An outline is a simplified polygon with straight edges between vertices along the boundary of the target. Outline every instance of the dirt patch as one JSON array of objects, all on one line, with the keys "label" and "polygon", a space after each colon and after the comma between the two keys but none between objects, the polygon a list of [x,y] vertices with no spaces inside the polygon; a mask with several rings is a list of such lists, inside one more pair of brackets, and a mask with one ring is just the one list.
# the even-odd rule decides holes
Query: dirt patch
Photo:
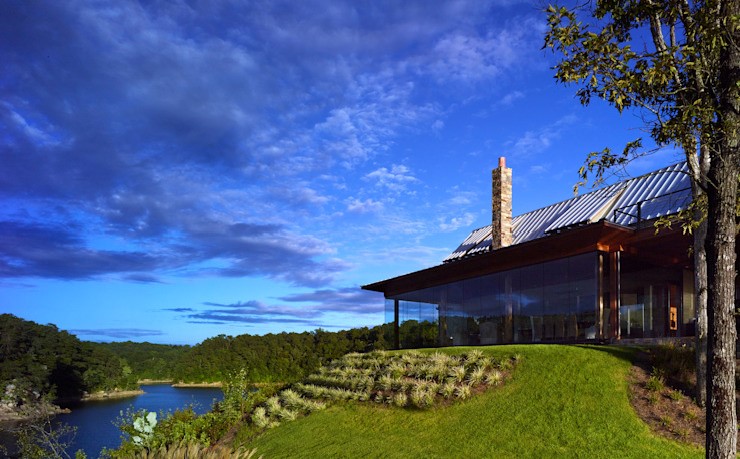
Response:
[{"label": "dirt patch", "polygon": [[705,428],[706,410],[695,403],[693,395],[696,380],[680,382],[661,373],[660,369],[655,370],[652,361],[652,356],[646,353],[639,353],[629,375],[629,395],[631,404],[640,418],[648,425],[654,433],[667,438],[703,447],[705,443]]},{"label": "dirt patch", "polygon": [[630,402],[640,418],[649,425],[652,431],[664,437],[701,446],[705,445],[705,410],[697,406],[690,396],[666,384],[662,390],[656,389],[655,384],[650,384],[651,373],[640,365],[634,365],[630,371]]}]

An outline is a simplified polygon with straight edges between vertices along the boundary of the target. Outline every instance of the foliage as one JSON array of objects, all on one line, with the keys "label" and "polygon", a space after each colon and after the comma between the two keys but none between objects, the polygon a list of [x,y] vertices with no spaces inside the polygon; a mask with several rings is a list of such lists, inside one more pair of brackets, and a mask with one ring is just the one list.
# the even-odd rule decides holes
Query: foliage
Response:
[{"label": "foliage", "polygon": [[665,388],[665,379],[661,372],[653,371],[646,383],[646,388],[651,391],[658,393],[662,392]]},{"label": "foliage", "polygon": [[[740,141],[740,0],[693,1],[689,0],[640,0],[627,2],[602,0],[570,8],[550,6],[547,11],[549,27],[544,44],[563,57],[556,67],[556,80],[565,83],[577,83],[580,87],[577,93],[585,106],[593,95],[605,100],[619,111],[635,107],[643,116],[643,124],[658,147],[677,147],[684,152],[690,172],[694,195],[706,194],[706,233],[701,224],[695,238],[697,285],[697,360],[698,398],[703,404],[705,386],[707,397],[707,457],[735,457],[737,437],[734,351],[736,337],[735,314],[736,243],[740,197]],[[621,154],[614,154],[608,149],[590,154],[580,172],[583,180],[594,173],[599,180],[606,173],[644,154],[640,138],[627,145]],[[695,210],[689,217],[701,222],[703,212]]]},{"label": "foliage", "polygon": [[173,445],[163,446],[149,450],[143,449],[132,454],[129,458],[134,459],[192,459],[196,458],[203,459],[261,459],[262,456],[256,457],[256,450],[243,448],[235,448],[219,445],[207,447],[197,443],[187,443],[179,445]]},{"label": "foliage", "polygon": [[311,412],[324,409],[327,403],[346,401],[373,402],[402,407],[412,406],[418,409],[427,409],[444,400],[452,398],[467,399],[473,395],[473,388],[482,384],[498,385],[503,379],[504,375],[500,369],[510,358],[498,360],[488,358],[480,351],[475,349],[466,354],[455,356],[440,353],[426,354],[415,351],[409,351],[399,354],[376,351],[364,354],[350,353],[320,369],[300,382],[270,398],[263,404],[255,408],[250,417],[253,427],[258,431],[277,426]]},{"label": "foliage", "polygon": [[[67,452],[73,444],[77,429],[65,423],[54,420],[55,410],[50,410],[51,405],[47,405],[35,406],[33,412],[29,413],[29,421],[18,424],[12,431],[16,440],[19,456],[25,459],[46,459],[50,458],[71,459],[71,457]],[[86,459],[85,453],[80,450],[75,455],[75,459]],[[23,409],[29,409],[28,404]]]},{"label": "foliage", "polygon": [[252,382],[291,382],[300,380],[316,370],[322,365],[349,352],[365,352],[386,347],[385,330],[382,325],[372,328],[360,328],[336,332],[328,332],[320,329],[313,332],[268,334],[260,336],[246,334],[234,337],[223,335],[210,338],[184,352],[177,364],[172,376],[175,380],[187,382],[223,381],[232,373],[244,369],[246,379]]},{"label": "foliage", "polygon": [[148,412],[148,414],[137,417],[133,420],[132,426],[135,433],[131,438],[131,439],[135,445],[147,447],[152,438],[154,430],[157,424],[157,412]]},{"label": "foliage", "polygon": [[177,363],[189,350],[190,346],[156,344],[146,342],[138,343],[129,341],[125,342],[97,343],[90,343],[91,346],[114,354],[128,363],[134,376],[139,380],[145,379],[154,380],[168,380],[173,377]]},{"label": "foliage", "polygon": [[[626,380],[632,365],[633,348],[601,346],[524,345],[519,346],[495,346],[480,348],[486,356],[504,362],[515,352],[523,355],[513,377],[496,390],[486,391],[461,403],[453,403],[422,410],[412,408],[394,409],[370,403],[335,404],[327,409],[269,430],[255,438],[245,436],[243,440],[266,457],[295,457],[310,458],[343,457],[496,457],[537,458],[549,457],[630,458],[701,458],[702,450],[654,436],[636,415],[628,400]],[[455,357],[471,348],[443,348],[438,351]]]},{"label": "foliage", "polygon": [[181,446],[192,449],[199,445],[203,447],[215,446],[234,426],[239,424],[247,413],[251,413],[257,404],[263,403],[281,387],[273,385],[263,386],[258,389],[247,380],[247,371],[243,370],[229,375],[223,385],[224,398],[216,403],[208,413],[198,416],[191,407],[170,413],[160,413],[160,420],[156,423],[156,413],[141,410],[122,413],[116,423],[124,435],[118,449],[105,451],[105,456],[111,458],[148,457],[144,454],[159,454],[163,451],[176,451]]},{"label": "foliage", "polygon": [[126,363],[106,350],[97,348],[79,340],[68,332],[59,330],[53,325],[41,325],[21,319],[9,314],[1,314],[0,319],[0,387],[6,388],[8,384],[25,385],[43,395],[48,394],[60,398],[81,396],[85,392],[92,392],[100,390],[125,389],[136,387],[136,381]]}]

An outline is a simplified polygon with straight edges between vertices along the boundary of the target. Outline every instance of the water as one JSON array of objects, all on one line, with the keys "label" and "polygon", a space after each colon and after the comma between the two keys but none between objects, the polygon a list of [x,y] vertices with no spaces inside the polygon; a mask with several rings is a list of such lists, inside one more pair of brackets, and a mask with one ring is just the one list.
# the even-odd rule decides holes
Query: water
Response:
[{"label": "water", "polygon": [[144,409],[158,413],[170,411],[192,405],[197,414],[202,414],[209,411],[214,400],[221,400],[223,395],[219,388],[174,388],[169,385],[143,385],[144,394],[129,398],[99,401],[91,401],[69,407],[73,411],[69,414],[58,415],[58,420],[77,427],[77,434],[69,454],[74,458],[74,452],[80,449],[84,450],[89,458],[97,458],[100,451],[105,447],[110,449],[119,446],[121,438],[121,432],[113,423],[119,416],[121,411],[126,411],[130,406],[134,410]]}]

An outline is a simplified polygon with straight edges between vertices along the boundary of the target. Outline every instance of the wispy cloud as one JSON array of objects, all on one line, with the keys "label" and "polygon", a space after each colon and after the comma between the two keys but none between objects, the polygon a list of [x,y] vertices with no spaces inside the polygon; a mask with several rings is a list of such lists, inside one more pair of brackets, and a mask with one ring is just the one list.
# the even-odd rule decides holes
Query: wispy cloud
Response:
[{"label": "wispy cloud", "polygon": [[475,214],[467,212],[460,216],[451,218],[447,220],[441,220],[439,223],[439,228],[441,231],[448,232],[454,231],[460,228],[469,228],[475,220]]},{"label": "wispy cloud", "polygon": [[149,329],[127,328],[106,328],[102,329],[72,329],[67,331],[77,336],[84,337],[100,337],[118,339],[137,339],[149,337],[154,337],[164,335],[163,331]]},{"label": "wispy cloud", "polygon": [[368,213],[379,212],[384,209],[384,203],[370,199],[361,200],[356,198],[351,198],[347,203],[347,209],[349,212],[360,213]]},{"label": "wispy cloud", "polygon": [[513,155],[526,156],[538,153],[542,153],[548,149],[556,139],[560,138],[563,131],[577,121],[577,117],[572,115],[568,115],[559,119],[550,125],[534,130],[527,131],[519,137],[505,143],[506,148]]},{"label": "wispy cloud", "polygon": [[[510,1],[453,0],[430,7],[427,1],[363,3],[329,0],[309,0],[287,6],[281,2],[138,2],[130,0],[94,2],[72,0],[64,2],[9,2],[0,16],[0,52],[5,78],[0,79],[0,162],[0,281],[3,285],[28,279],[113,280],[157,288],[186,277],[258,278],[274,282],[287,289],[314,289],[315,301],[298,302],[288,295],[274,301],[244,302],[242,309],[213,306],[169,311],[200,323],[281,321],[309,326],[323,325],[344,306],[355,314],[377,310],[377,298],[364,303],[335,285],[357,274],[357,242],[361,238],[375,261],[391,252],[401,261],[427,263],[445,253],[424,240],[431,232],[449,231],[470,221],[469,197],[461,192],[449,198],[455,214],[435,212],[425,171],[409,149],[456,126],[455,108],[482,93],[476,88],[497,86],[502,73],[528,65],[523,49],[540,40],[525,26],[528,20],[499,18],[498,9]],[[398,244],[420,248],[395,249]]]},{"label": "wispy cloud", "polygon": [[390,169],[382,167],[371,172],[366,175],[365,178],[375,182],[377,186],[383,187],[395,192],[401,192],[407,190],[408,185],[419,182],[417,178],[412,175],[410,170],[407,166],[394,164]]},{"label": "wispy cloud", "polygon": [[192,323],[214,323],[265,324],[270,323],[293,324],[316,327],[334,327],[338,326],[331,317],[334,314],[353,315],[370,315],[382,313],[384,305],[374,293],[361,290],[357,286],[339,289],[322,289],[288,295],[277,299],[287,304],[269,304],[263,301],[253,300],[226,304],[210,302],[203,303],[205,309],[173,308],[164,310],[184,313],[183,318]]}]

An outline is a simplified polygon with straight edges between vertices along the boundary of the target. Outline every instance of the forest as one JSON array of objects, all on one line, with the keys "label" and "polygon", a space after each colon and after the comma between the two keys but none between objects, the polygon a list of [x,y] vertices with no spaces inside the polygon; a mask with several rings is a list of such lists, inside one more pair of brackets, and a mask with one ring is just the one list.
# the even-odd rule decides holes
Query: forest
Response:
[{"label": "forest", "polygon": [[137,378],[126,361],[106,349],[81,341],[75,336],[52,325],[42,325],[3,313],[0,317],[0,387],[3,391],[3,403],[10,405],[23,403],[25,399],[43,397],[50,399],[72,399],[81,397],[85,392],[90,393],[102,390],[125,389],[136,388]]},{"label": "forest", "polygon": [[[319,329],[313,331],[259,335],[215,336],[193,346],[127,342],[97,343],[81,341],[77,337],[50,324],[42,325],[4,313],[0,318],[0,388],[6,389],[10,385],[16,388],[15,401],[3,400],[6,404],[21,403],[21,399],[34,391],[51,400],[74,399],[91,392],[135,389],[139,380],[163,380],[188,383],[223,382],[235,373],[243,371],[249,382],[295,382],[318,370],[321,366],[350,352],[365,352],[392,348],[394,327],[390,324],[332,332]],[[410,347],[435,340],[436,324],[408,321],[399,328],[402,347]]]},{"label": "forest", "polygon": [[286,382],[295,381],[318,369],[322,364],[351,352],[361,352],[389,348],[392,341],[392,327],[388,325],[331,332],[319,329],[312,332],[230,336],[221,335],[207,339],[194,346],[184,346],[127,342],[101,343],[86,342],[52,324],[42,325],[3,313],[0,317],[0,386],[4,389],[11,385],[28,393],[36,392],[51,400],[78,398],[87,392],[134,389],[140,380],[168,380],[178,382],[206,382],[223,381],[231,374],[243,369],[251,382]]}]

